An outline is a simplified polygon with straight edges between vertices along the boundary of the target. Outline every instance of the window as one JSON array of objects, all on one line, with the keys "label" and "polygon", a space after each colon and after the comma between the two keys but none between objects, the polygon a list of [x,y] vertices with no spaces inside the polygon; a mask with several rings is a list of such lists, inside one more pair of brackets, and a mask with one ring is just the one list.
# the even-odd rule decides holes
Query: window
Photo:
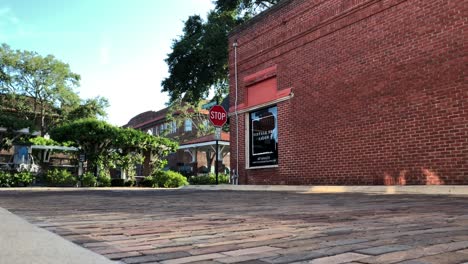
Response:
[{"label": "window", "polygon": [[177,123],[174,119],[172,122],[172,133],[176,133],[177,131]]},{"label": "window", "polygon": [[190,119],[186,119],[184,123],[184,131],[187,132],[192,131],[192,120]]},{"label": "window", "polygon": [[278,165],[278,140],[277,117],[277,106],[273,106],[266,108],[254,111],[249,114],[249,167],[256,167]]}]

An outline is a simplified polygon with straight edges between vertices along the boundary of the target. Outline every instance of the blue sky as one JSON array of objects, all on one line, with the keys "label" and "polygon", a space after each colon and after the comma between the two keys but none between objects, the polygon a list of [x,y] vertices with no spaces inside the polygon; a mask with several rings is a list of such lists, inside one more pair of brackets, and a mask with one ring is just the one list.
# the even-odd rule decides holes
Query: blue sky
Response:
[{"label": "blue sky", "polygon": [[169,52],[172,41],[182,33],[183,23],[190,15],[197,14],[206,17],[207,12],[213,7],[212,0],[37,0],[0,0],[0,43],[6,43],[15,49],[35,51],[42,55],[51,54],[70,65],[72,71],[81,75],[81,87],[77,90],[82,98],[103,96],[109,99],[111,106],[108,110],[108,122],[117,125],[125,125],[131,117],[148,110],[160,110],[168,99],[167,94],[162,94],[160,84],[162,79],[167,76],[167,67],[164,60]]}]

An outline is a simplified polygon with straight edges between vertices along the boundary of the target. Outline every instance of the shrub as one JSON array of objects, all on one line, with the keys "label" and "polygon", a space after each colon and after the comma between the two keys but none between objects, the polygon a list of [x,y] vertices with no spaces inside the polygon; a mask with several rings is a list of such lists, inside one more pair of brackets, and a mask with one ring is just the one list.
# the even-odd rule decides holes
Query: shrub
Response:
[{"label": "shrub", "polygon": [[82,177],[82,186],[85,187],[95,187],[97,183],[97,180],[93,173],[89,172],[86,172]]},{"label": "shrub", "polygon": [[71,174],[68,170],[62,169],[52,169],[54,170],[49,170],[46,175],[46,181],[49,187],[50,186],[73,186],[77,184],[77,180],[76,177]]},{"label": "shrub", "polygon": [[97,186],[102,187],[110,187],[111,185],[111,177],[109,175],[105,174],[102,174],[98,176],[97,181]]},{"label": "shrub", "polygon": [[2,171],[0,171],[0,187],[11,187],[12,185],[12,178],[10,173]]},{"label": "shrub", "polygon": [[[193,176],[189,178],[189,183],[192,185],[211,185],[216,184],[216,176],[214,173],[210,173],[205,175]],[[225,184],[229,183],[229,175],[227,174],[219,173],[218,176],[218,183],[221,184]]]},{"label": "shrub", "polygon": [[28,186],[33,182],[34,178],[33,174],[27,171],[21,171],[23,172],[18,172],[11,175],[12,177],[12,184],[15,186],[23,185],[24,186]]},{"label": "shrub", "polygon": [[125,180],[123,179],[111,179],[111,186],[114,187],[123,187],[125,183]]},{"label": "shrub", "polygon": [[179,173],[172,171],[158,171],[153,175],[154,179],[154,182],[153,187],[157,186],[158,187],[171,188],[175,188],[183,186],[188,185],[188,183],[186,177],[185,177]]},{"label": "shrub", "polygon": [[155,180],[153,176],[146,176],[140,183],[141,186],[146,187],[157,187],[155,183]]},{"label": "shrub", "polygon": [[132,187],[136,185],[136,180],[134,179],[127,179],[124,184],[124,185],[128,187]]}]

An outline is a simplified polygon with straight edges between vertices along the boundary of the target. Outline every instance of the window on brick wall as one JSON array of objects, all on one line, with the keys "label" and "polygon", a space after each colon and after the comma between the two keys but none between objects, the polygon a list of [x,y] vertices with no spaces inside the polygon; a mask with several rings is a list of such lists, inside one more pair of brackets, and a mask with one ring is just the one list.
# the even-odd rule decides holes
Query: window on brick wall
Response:
[{"label": "window on brick wall", "polygon": [[249,149],[249,167],[254,168],[254,167],[273,166],[278,164],[278,137],[277,114],[277,106],[272,106],[256,110],[249,113],[249,121],[248,125],[249,129],[248,145]]}]

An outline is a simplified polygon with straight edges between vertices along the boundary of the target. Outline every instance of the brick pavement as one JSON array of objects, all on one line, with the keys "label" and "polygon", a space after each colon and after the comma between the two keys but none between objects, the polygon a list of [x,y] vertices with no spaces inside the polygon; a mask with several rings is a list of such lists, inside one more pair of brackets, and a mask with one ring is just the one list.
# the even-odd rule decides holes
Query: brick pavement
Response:
[{"label": "brick pavement", "polygon": [[30,222],[60,235],[65,238],[111,259],[126,263],[159,263],[166,264],[189,263],[363,263],[369,264],[400,263],[468,263],[468,197],[415,195],[318,194],[304,194],[280,192],[248,192],[180,190],[149,190],[123,191],[107,190],[91,191],[77,190],[64,192],[14,191],[0,191],[0,206],[24,218]]}]

